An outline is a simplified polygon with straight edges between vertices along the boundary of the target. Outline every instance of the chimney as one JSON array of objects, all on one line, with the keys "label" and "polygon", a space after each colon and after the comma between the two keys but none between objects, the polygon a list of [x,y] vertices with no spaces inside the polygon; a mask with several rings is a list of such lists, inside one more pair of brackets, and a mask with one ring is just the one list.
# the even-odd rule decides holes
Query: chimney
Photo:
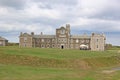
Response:
[{"label": "chimney", "polygon": [[34,32],[31,32],[31,35],[34,35]]},{"label": "chimney", "polygon": [[96,35],[94,34],[96,33],[92,33],[92,36]]},{"label": "chimney", "polygon": [[41,35],[43,35],[43,32],[41,32]]},{"label": "chimney", "polygon": [[70,34],[70,24],[66,24],[66,28]]},{"label": "chimney", "polygon": [[22,31],[20,34],[21,35],[23,35]]}]

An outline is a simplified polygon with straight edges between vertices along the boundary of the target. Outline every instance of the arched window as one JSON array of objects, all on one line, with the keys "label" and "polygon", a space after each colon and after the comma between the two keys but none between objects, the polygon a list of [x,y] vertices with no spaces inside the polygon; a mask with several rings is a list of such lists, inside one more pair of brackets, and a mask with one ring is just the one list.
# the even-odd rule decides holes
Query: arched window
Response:
[{"label": "arched window", "polygon": [[64,34],[65,32],[65,30],[63,28],[61,31],[61,34]]}]

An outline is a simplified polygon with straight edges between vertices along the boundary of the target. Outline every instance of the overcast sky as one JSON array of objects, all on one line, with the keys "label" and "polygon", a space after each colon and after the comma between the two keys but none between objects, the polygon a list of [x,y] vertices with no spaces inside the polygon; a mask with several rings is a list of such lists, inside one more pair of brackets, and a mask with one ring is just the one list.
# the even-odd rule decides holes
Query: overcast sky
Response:
[{"label": "overcast sky", "polygon": [[120,47],[120,0],[0,0],[0,36],[2,36],[8,39],[10,43],[11,42],[19,42],[19,38],[18,37],[21,31],[22,32],[26,32],[30,33],[31,32],[36,32],[34,33],[39,34],[42,32],[45,34],[55,34],[55,29],[65,25],[69,23],[71,26],[71,34],[85,34],[83,33],[91,34],[92,32],[99,33],[105,33],[106,35],[107,43],[110,43],[114,45],[119,45]]}]

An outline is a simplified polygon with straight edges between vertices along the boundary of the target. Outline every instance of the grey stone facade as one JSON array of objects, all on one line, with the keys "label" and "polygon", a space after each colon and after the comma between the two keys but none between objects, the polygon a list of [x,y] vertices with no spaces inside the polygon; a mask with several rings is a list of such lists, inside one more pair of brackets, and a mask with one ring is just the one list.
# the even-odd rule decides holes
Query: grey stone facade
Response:
[{"label": "grey stone facade", "polygon": [[0,46],[6,46],[8,44],[8,40],[0,36]]},{"label": "grey stone facade", "polygon": [[57,29],[56,30],[56,35],[43,35],[42,31],[40,35],[35,35],[33,31],[31,34],[26,33],[22,33],[22,31],[19,37],[19,47],[32,47],[47,48],[53,48],[68,49],[76,49],[85,50],[100,51],[104,51],[105,49],[105,39],[106,39],[104,34],[98,34],[92,33],[91,36],[85,35],[87,34],[81,35],[71,35],[70,30],[70,25],[68,24],[67,23],[66,27],[61,27]]}]

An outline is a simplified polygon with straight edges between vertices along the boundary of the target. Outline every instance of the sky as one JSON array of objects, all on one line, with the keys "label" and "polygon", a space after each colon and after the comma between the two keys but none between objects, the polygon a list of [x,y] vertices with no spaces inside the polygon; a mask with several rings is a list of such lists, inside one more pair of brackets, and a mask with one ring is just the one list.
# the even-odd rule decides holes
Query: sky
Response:
[{"label": "sky", "polygon": [[97,33],[104,33],[106,36],[106,43],[120,46],[120,4],[119,6],[120,0],[0,0],[0,36],[2,36],[9,40],[9,42],[19,42],[19,38],[20,32],[26,32],[28,33],[35,32],[35,34],[40,34],[42,31],[44,35],[45,34],[51,34],[51,35],[55,34],[56,27],[57,28],[58,28],[67,24],[70,24],[71,26],[71,34],[81,34],[81,35],[85,33],[89,35],[94,32]]}]

